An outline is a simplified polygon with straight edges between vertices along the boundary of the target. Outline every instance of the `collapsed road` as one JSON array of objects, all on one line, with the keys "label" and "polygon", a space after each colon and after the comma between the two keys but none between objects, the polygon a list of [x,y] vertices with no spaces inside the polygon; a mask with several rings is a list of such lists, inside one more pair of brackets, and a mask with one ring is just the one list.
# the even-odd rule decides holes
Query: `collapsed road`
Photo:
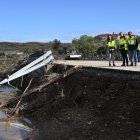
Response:
[{"label": "collapsed road", "polygon": [[[40,85],[38,84],[29,90],[28,94],[23,98],[19,108],[20,109],[19,113],[29,118],[32,122],[34,126],[38,133],[31,135],[32,139],[39,140],[64,140],[68,139],[73,140],[87,140],[91,139],[110,140],[135,140],[140,138],[140,101],[139,103],[140,95],[139,91],[140,89],[140,75],[137,73],[114,71],[94,69],[95,68],[73,68],[72,72],[66,76],[66,72],[61,75],[61,68],[55,66],[55,73],[57,68],[57,70],[62,77],[57,78],[53,81],[48,84],[48,79],[44,77],[40,77]],[[8,104],[7,107],[15,107],[18,100],[14,100]],[[35,85],[37,83],[31,83]]]},{"label": "collapsed road", "polygon": [[[16,113],[17,113],[30,119],[34,127],[33,131],[27,139],[42,140],[101,140],[140,140],[140,103],[139,98],[140,100],[140,75],[139,71],[124,70],[110,69],[97,67],[81,66],[68,66],[61,64],[56,64],[50,67],[46,74],[35,78],[32,73],[25,75],[23,82],[23,86],[17,96],[5,102],[3,102],[2,107],[10,110],[14,109],[21,98],[23,92],[28,85],[32,77],[33,76],[32,82],[26,94],[23,96]],[[21,79],[18,79],[10,83],[20,89],[21,83]]]}]

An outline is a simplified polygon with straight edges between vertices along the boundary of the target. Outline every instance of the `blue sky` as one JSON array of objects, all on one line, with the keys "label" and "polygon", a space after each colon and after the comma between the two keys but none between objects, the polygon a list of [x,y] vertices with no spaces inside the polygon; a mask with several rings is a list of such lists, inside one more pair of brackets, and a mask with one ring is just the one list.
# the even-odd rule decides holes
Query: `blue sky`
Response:
[{"label": "blue sky", "polygon": [[46,42],[54,40],[56,38],[63,42],[70,42],[74,38],[78,38],[82,35],[90,35],[94,36],[98,34],[105,33],[110,33],[114,32],[117,33],[121,31],[125,32],[132,31],[136,34],[140,34],[140,17],[139,19],[140,11],[140,0],[0,0],[0,41],[7,41],[24,42],[35,41]]}]

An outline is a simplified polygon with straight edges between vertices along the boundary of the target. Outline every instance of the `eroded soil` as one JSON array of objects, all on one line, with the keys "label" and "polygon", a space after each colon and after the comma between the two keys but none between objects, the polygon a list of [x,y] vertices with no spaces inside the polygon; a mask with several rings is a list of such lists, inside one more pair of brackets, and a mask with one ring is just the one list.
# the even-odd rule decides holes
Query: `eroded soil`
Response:
[{"label": "eroded soil", "polygon": [[[22,104],[25,106],[21,113],[31,119],[35,127],[38,131],[38,134],[32,139],[39,140],[103,140],[140,140],[140,78],[139,74],[126,73],[114,72],[110,72],[88,69],[82,69],[71,75],[57,81],[44,88],[39,91],[32,94],[24,98]],[[44,80],[42,84],[46,83]]]}]

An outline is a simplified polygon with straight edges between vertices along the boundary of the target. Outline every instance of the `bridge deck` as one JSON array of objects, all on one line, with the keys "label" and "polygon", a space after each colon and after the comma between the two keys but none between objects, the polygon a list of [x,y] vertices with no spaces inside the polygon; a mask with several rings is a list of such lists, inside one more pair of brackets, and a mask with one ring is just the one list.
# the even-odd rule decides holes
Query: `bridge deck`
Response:
[{"label": "bridge deck", "polygon": [[113,66],[109,67],[109,65],[108,61],[96,61],[94,60],[90,61],[84,60],[86,61],[82,60],[56,60],[55,59],[54,64],[58,64],[71,65],[76,66],[80,65],[78,66],[89,67],[99,68],[110,69],[118,70],[129,71],[136,72],[140,72],[140,63],[137,63],[137,66],[121,66],[122,62],[120,61],[116,61],[115,64],[117,66]]}]

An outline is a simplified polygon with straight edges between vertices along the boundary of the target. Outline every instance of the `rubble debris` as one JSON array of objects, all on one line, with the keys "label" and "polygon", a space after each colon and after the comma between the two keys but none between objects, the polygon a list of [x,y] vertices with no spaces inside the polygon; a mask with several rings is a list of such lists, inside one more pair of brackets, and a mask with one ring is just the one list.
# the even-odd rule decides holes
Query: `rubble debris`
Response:
[{"label": "rubble debris", "polygon": [[[126,73],[107,71],[91,68],[72,67],[66,68],[60,66],[59,68],[55,68],[44,77],[40,77],[35,84],[23,98],[20,107],[22,106],[22,109],[19,113],[31,119],[35,128],[39,131],[34,137],[34,140],[44,139],[51,140],[87,140],[91,139],[96,140],[134,140],[140,138],[140,101],[140,92],[139,94],[140,86],[140,75],[135,73]],[[19,96],[13,100],[8,102],[7,106],[14,107],[21,96]],[[54,72],[56,76],[49,77]]]},{"label": "rubble debris", "polygon": [[140,98],[139,89],[140,80],[140,76],[123,74],[117,73],[110,75],[109,72],[102,72],[89,69],[81,69],[75,72],[68,76],[64,78],[59,79],[48,86],[44,86],[40,91],[35,92],[29,96],[25,97],[24,102],[28,103],[22,111],[22,113],[28,116],[34,123],[35,127],[38,128],[39,132],[35,139],[36,140],[40,139],[61,140],[65,139],[82,140],[96,139],[107,140],[114,140],[118,139],[123,140],[132,140],[137,139],[140,135],[140,104],[139,100]]}]

